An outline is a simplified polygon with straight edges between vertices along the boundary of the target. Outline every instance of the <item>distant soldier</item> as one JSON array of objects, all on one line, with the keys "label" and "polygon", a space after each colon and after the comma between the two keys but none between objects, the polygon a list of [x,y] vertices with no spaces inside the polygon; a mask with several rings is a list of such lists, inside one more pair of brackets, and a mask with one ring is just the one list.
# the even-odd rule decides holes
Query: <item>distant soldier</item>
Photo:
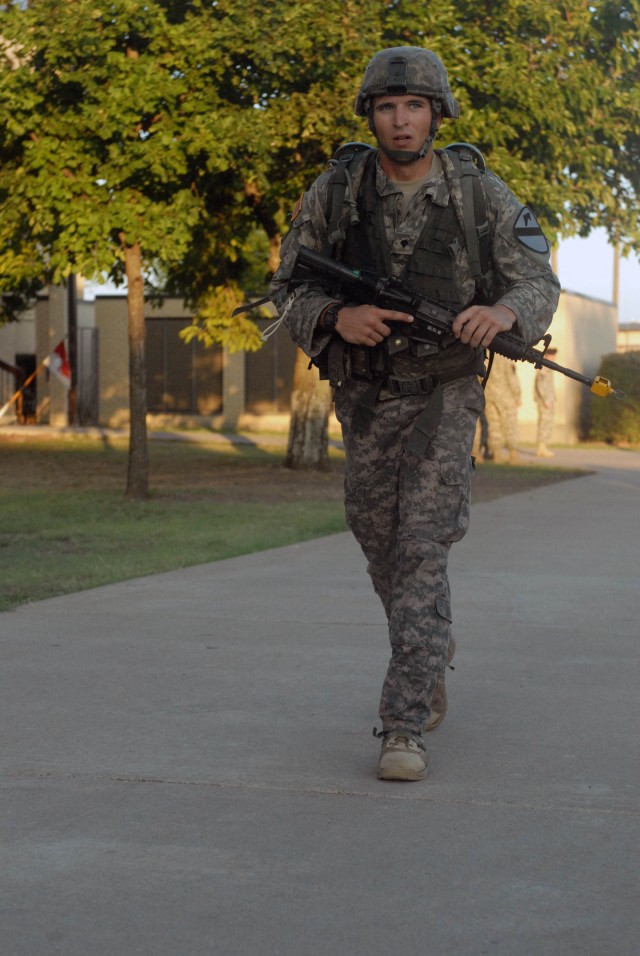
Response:
[{"label": "distant soldier", "polygon": [[485,413],[483,412],[478,419],[474,441],[472,449],[472,457],[479,462],[487,461],[488,455],[487,443],[488,429],[487,422]]},{"label": "distant soldier", "polygon": [[[552,371],[543,366],[536,371],[534,382],[534,398],[537,406],[538,414],[537,439],[536,457],[553,457],[554,453],[548,447],[552,439],[554,422],[555,397],[554,376]],[[550,357],[557,355],[557,349],[549,348],[546,354]]]},{"label": "distant soldier", "polygon": [[518,408],[521,402],[521,389],[514,362],[495,353],[493,363],[485,391],[486,403],[486,416],[488,429],[487,440],[487,457],[497,463],[519,464],[520,460],[517,449],[518,437]]}]

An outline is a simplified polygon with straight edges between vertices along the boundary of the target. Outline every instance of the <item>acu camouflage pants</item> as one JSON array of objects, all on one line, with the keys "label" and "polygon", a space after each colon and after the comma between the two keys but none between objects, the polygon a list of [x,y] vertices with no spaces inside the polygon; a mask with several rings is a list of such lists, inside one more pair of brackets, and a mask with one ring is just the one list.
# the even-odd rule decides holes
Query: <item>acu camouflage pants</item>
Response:
[{"label": "acu camouflage pants", "polygon": [[464,536],[468,527],[472,468],[471,453],[477,420],[484,407],[484,393],[475,375],[451,382],[443,386],[443,411],[439,426],[422,459],[405,449],[406,441],[428,398],[424,396],[405,396],[378,402],[373,420],[363,431],[353,426],[355,407],[369,385],[351,380],[335,392],[336,414],[342,426],[346,456],[345,503],[347,522],[368,560],[368,571],[388,617],[391,657],[383,686],[379,714],[385,731],[403,728],[419,736],[430,715],[430,702],[438,678],[445,670],[450,635],[451,607],[447,568],[450,545]]}]

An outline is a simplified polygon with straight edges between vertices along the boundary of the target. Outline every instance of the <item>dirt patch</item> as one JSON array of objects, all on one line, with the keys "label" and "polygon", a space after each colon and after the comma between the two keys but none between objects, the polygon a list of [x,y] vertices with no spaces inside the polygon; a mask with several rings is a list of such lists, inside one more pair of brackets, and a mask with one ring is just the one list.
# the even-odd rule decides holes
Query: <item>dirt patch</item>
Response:
[{"label": "dirt patch", "polygon": [[[341,501],[343,494],[343,462],[340,454],[335,454],[328,472],[292,471],[282,466],[284,451],[247,448],[223,449],[184,442],[155,442],[149,442],[150,488],[154,496],[185,500],[213,500],[223,503],[274,503],[286,501]],[[0,487],[9,490],[89,491],[94,490],[125,491],[128,453],[125,444],[116,446],[84,441],[65,442],[29,441],[0,435]],[[584,471],[537,465],[521,467],[484,463],[477,466],[473,484],[473,502],[481,502],[583,475]]]},{"label": "dirt patch", "polygon": [[[253,465],[195,469],[190,474],[187,488],[182,478],[163,467],[152,472],[152,485],[156,493],[180,496],[215,498],[223,502],[277,503],[284,501],[342,501],[343,495],[344,467],[342,463],[333,463],[330,472],[292,471],[280,465]],[[503,496],[525,491],[583,475],[583,471],[536,467],[518,467],[484,464],[478,466],[473,479],[472,502],[490,501]]]}]

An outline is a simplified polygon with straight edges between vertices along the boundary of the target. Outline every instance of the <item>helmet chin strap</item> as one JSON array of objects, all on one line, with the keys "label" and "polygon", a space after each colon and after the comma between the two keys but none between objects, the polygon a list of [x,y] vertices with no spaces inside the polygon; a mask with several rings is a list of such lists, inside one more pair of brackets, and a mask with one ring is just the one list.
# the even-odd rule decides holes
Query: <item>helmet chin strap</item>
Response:
[{"label": "helmet chin strap", "polygon": [[424,158],[435,139],[435,135],[429,135],[420,150],[411,152],[398,150],[389,150],[381,146],[381,150],[393,161],[400,164],[412,164]]}]

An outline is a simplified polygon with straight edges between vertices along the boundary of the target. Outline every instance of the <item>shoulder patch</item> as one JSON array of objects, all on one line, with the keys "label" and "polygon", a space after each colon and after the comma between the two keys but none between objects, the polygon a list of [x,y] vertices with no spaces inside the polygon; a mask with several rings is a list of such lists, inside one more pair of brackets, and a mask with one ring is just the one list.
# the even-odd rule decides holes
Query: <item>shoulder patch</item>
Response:
[{"label": "shoulder patch", "polygon": [[514,224],[514,234],[517,241],[529,251],[534,253],[546,255],[550,252],[550,245],[543,232],[541,227],[530,207],[524,206],[520,212]]},{"label": "shoulder patch", "polygon": [[299,199],[298,199],[290,216],[290,222],[294,222],[301,210],[302,206],[304,193],[301,193]]}]

